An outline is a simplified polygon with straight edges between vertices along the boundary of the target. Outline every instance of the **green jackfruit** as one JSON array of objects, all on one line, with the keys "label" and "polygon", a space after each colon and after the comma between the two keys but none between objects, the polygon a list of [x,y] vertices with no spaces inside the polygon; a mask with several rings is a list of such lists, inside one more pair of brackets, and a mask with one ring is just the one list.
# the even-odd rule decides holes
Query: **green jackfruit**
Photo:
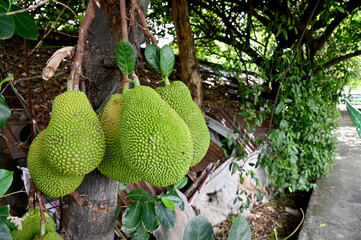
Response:
[{"label": "green jackfruit", "polygon": [[63,238],[56,232],[50,232],[48,233],[43,236],[37,236],[32,240],[63,240]]},{"label": "green jackfruit", "polygon": [[[40,234],[40,229],[41,223],[40,225],[41,217],[40,210],[35,208],[33,214],[27,217],[22,223],[22,229],[20,230],[15,230],[11,231],[11,234],[13,238],[13,240],[33,240],[36,236]],[[45,227],[45,231],[48,232],[55,232],[56,230],[55,224],[53,219],[52,218],[48,213],[44,213],[46,222]]]},{"label": "green jackfruit", "polygon": [[57,96],[54,101],[51,120],[50,120],[44,140],[44,153],[50,164],[55,168],[65,174],[73,176],[81,176],[86,174],[93,170],[98,166],[102,159],[105,151],[105,144],[104,133],[96,114],[84,93],[80,91],[68,91]]},{"label": "green jackfruit", "polygon": [[126,92],[124,96],[123,107],[123,112],[121,120],[120,132],[123,155],[126,164],[144,180],[155,186],[167,186],[176,183],[181,180],[187,172],[193,157],[193,143],[190,131],[185,123],[181,118],[159,95],[156,91],[149,87],[143,86],[139,86]]},{"label": "green jackfruit", "polygon": [[49,164],[43,152],[43,143],[47,130],[44,130],[35,138],[30,147],[28,154],[28,167],[30,175],[36,186],[45,194],[52,197],[57,197],[64,196],[72,192],[80,185],[83,180],[84,176],[67,176],[60,172],[55,169]]},{"label": "green jackfruit", "polygon": [[140,177],[136,175],[136,173],[130,170],[128,165],[124,162],[122,154],[122,150],[120,141],[121,137],[119,130],[122,112],[123,100],[123,96],[119,94],[114,94],[109,100],[104,108],[100,117],[100,122],[103,128],[105,136],[106,147],[104,156],[102,161],[98,167],[99,171],[104,175],[117,181],[124,183],[134,183],[140,181]]},{"label": "green jackfruit", "polygon": [[206,153],[209,147],[210,141],[210,134],[202,113],[198,106],[192,99],[190,92],[188,88],[183,82],[179,81],[173,81],[169,86],[161,87],[156,89],[157,93],[171,106],[186,123],[191,133],[194,144],[194,156],[190,166],[194,166],[202,160]]}]

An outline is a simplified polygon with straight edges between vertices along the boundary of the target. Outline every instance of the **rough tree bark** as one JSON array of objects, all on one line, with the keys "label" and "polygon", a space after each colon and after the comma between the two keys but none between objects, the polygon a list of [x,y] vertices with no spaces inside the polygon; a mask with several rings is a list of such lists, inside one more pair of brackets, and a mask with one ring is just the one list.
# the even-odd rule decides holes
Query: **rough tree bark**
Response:
[{"label": "rough tree bark", "polygon": [[194,45],[194,41],[193,34],[191,30],[189,19],[188,4],[187,0],[172,0],[172,16],[176,30],[177,40],[179,51],[181,70],[181,80],[186,83],[191,92],[193,99],[198,105],[201,109],[203,99],[201,79],[199,72],[199,68]]},{"label": "rough tree bark", "polygon": [[[121,77],[121,73],[118,68],[114,68],[116,59],[115,52],[116,46],[121,38],[121,24],[119,0],[106,0],[101,2],[101,7],[96,9],[95,16],[89,29],[87,43],[84,50],[83,68],[83,72],[80,83],[81,89],[86,89],[86,93],[95,110],[104,102],[114,89],[118,87]],[[116,206],[117,200],[118,182],[117,182],[102,175],[96,170],[86,176],[77,191],[88,203],[80,207],[72,196],[63,197],[61,209],[62,213],[61,226],[61,232],[65,239],[109,240],[114,240]],[[145,12],[150,0],[140,0],[139,4]],[[139,43],[143,41],[142,31],[140,29],[137,35]]]}]

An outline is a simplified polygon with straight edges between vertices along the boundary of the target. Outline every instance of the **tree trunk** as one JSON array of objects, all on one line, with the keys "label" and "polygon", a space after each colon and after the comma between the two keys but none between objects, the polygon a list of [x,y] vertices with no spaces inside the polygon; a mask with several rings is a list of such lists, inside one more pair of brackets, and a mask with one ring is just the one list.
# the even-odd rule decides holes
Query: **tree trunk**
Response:
[{"label": "tree trunk", "polygon": [[[88,40],[84,50],[83,67],[83,75],[80,82],[81,89],[86,90],[86,93],[95,110],[112,94],[112,90],[118,89],[121,77],[121,71],[116,67],[116,45],[121,39],[121,24],[119,0],[106,0],[101,2],[101,7],[96,9],[95,15],[88,32]],[[84,199],[88,201],[88,205],[79,206],[73,197],[69,196],[63,197],[62,206],[61,232],[65,239],[109,240],[114,240],[115,220],[118,186],[119,183],[102,175],[96,170],[86,176],[77,191]],[[148,8],[149,0],[140,0],[139,3],[144,12]],[[141,30],[137,31],[138,42],[142,43],[144,38]]]},{"label": "tree trunk", "polygon": [[187,0],[172,0],[172,15],[176,31],[180,59],[181,71],[181,80],[186,83],[189,89],[194,100],[198,105],[201,109],[203,99],[201,78],[199,72],[199,68],[194,45],[194,40],[189,21],[188,4]]}]

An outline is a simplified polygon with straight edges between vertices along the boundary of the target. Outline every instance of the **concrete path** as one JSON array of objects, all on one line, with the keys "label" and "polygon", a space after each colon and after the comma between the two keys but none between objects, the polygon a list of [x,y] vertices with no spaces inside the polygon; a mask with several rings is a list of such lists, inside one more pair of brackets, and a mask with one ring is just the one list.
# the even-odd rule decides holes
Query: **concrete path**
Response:
[{"label": "concrete path", "polygon": [[361,140],[346,109],[341,106],[341,114],[339,134],[340,145],[336,163],[328,178],[317,181],[319,188],[313,191],[307,211],[305,220],[298,239],[301,240],[336,240],[340,239],[355,240],[361,240]]}]

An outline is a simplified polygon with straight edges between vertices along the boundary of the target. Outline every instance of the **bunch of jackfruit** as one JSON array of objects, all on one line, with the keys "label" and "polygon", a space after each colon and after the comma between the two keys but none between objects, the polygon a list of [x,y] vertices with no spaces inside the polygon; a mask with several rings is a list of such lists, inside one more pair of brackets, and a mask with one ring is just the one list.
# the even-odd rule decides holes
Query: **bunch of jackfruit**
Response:
[{"label": "bunch of jackfruit", "polygon": [[28,156],[28,166],[30,174],[37,187],[48,196],[57,197],[66,195],[75,190],[81,183],[85,175],[97,167],[102,174],[123,183],[133,183],[144,180],[155,186],[166,186],[174,184],[182,179],[190,167],[195,165],[202,160],[208,149],[210,141],[210,135],[201,111],[193,100],[186,85],[178,80],[167,86],[154,89],[144,86],[138,86],[128,91],[124,94],[114,94],[99,114],[99,118],[92,108],[85,94],[79,91],[68,91],[55,98],[50,122],[47,129],[40,133],[33,142],[30,148]]},{"label": "bunch of jackfruit", "polygon": [[144,180],[155,186],[166,186],[174,184],[182,179],[190,167],[195,165],[202,160],[208,149],[210,141],[210,135],[202,114],[196,103],[192,99],[190,93],[186,85],[178,80],[169,85],[155,89],[145,86],[139,86],[127,91],[124,95],[116,94],[111,97],[100,116],[100,121],[105,133],[106,146],[104,158],[97,169],[105,175],[122,183],[132,183]]},{"label": "bunch of jackfruit", "polygon": [[85,175],[96,168],[102,160],[105,149],[105,139],[103,130],[97,116],[88,100],[87,96],[82,91],[68,91],[57,96],[54,101],[51,119],[47,128],[38,135],[31,144],[28,155],[28,167],[31,178],[39,189],[45,194],[52,197],[58,197],[66,195],[75,190],[81,183]]},{"label": "bunch of jackfruit", "polygon": [[39,209],[35,209],[33,210],[28,212],[28,216],[23,220],[21,229],[11,231],[11,234],[14,240],[33,240],[37,239],[52,240],[60,240],[64,239],[56,232],[56,230],[55,224],[52,218],[48,213],[44,212],[46,222],[45,227],[45,235],[41,236],[41,216],[40,211]]}]

